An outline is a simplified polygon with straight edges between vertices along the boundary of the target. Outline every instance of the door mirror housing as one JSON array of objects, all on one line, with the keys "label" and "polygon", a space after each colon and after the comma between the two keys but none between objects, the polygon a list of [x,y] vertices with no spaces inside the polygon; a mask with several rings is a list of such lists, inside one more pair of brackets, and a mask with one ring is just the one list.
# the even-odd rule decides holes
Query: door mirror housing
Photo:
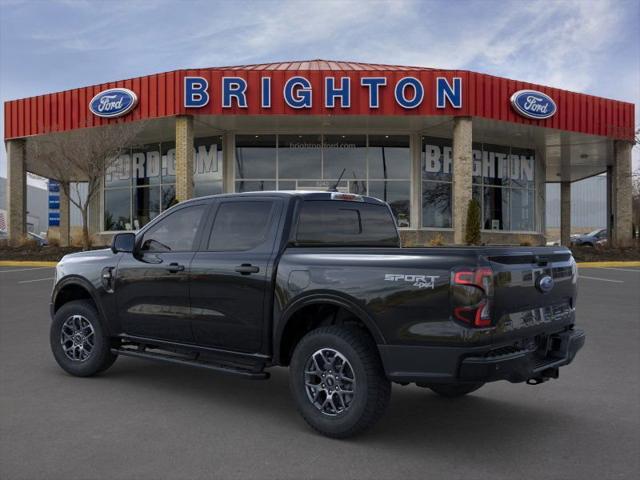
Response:
[{"label": "door mirror housing", "polygon": [[133,253],[135,246],[135,234],[130,232],[123,233],[119,233],[114,236],[112,241],[111,248],[113,253],[123,252],[128,253]]}]

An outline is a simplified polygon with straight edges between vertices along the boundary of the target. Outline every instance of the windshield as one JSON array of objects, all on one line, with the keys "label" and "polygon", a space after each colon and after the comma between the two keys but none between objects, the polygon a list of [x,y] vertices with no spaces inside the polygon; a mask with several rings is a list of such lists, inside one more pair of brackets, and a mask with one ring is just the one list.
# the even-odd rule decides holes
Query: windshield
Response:
[{"label": "windshield", "polygon": [[596,229],[598,230],[595,230],[587,234],[587,236],[595,236],[599,234],[602,230],[600,229]]}]

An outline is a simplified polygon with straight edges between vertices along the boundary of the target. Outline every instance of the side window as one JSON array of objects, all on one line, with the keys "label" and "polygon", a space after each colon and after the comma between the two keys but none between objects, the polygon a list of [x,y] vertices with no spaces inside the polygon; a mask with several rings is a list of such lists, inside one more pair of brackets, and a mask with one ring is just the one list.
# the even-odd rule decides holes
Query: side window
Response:
[{"label": "side window", "polygon": [[193,251],[195,238],[200,224],[207,207],[206,205],[197,205],[183,208],[169,215],[161,220],[147,231],[144,235],[141,248],[142,251],[151,252],[162,252]]},{"label": "side window", "polygon": [[268,240],[269,229],[274,205],[274,201],[247,201],[225,202],[221,203],[216,214],[209,240],[207,251],[242,251],[254,249]]}]

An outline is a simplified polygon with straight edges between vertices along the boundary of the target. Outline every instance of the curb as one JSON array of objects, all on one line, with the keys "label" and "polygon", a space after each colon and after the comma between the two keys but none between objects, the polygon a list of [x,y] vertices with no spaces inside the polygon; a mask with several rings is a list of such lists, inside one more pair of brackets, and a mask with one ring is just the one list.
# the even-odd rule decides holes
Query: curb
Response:
[{"label": "curb", "polygon": [[601,262],[578,262],[577,265],[578,267],[587,268],[595,268],[618,267],[640,267],[640,261],[603,261]]},{"label": "curb", "polygon": [[18,266],[27,267],[55,267],[58,262],[52,261],[24,261],[0,260],[0,267],[20,267]]}]

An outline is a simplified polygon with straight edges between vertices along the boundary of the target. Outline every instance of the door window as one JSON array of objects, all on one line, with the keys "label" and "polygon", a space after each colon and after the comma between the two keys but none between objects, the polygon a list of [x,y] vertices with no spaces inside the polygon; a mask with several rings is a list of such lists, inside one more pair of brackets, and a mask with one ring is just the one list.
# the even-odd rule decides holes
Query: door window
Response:
[{"label": "door window", "polygon": [[206,205],[201,204],[182,208],[170,214],[151,227],[144,235],[141,250],[148,252],[161,252],[194,251],[194,243],[199,226],[206,208]]},{"label": "door window", "polygon": [[270,201],[244,201],[240,202],[225,202],[220,205],[215,218],[207,249],[211,251],[242,251],[251,250],[265,243],[268,239],[274,202]]}]

